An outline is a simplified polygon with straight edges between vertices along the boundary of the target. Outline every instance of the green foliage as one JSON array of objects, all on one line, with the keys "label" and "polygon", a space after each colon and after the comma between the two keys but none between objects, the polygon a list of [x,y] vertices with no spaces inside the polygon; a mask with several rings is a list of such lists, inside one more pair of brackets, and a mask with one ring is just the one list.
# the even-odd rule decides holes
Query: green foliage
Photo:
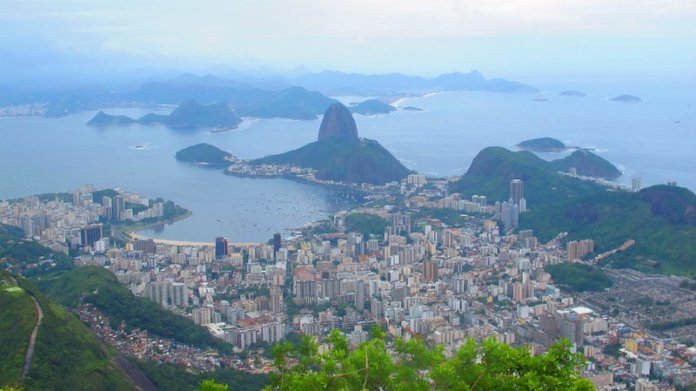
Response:
[{"label": "green foliage", "polygon": [[204,327],[194,324],[191,320],[175,314],[161,307],[151,300],[136,296],[119,282],[114,275],[107,270],[96,266],[86,266],[73,270],[53,279],[42,281],[42,287],[48,295],[63,305],[70,307],[75,307],[82,301],[93,304],[103,313],[108,316],[112,327],[116,328],[123,320],[129,328],[138,328],[163,338],[172,338],[180,342],[203,348],[215,348],[225,351],[230,351],[232,346],[214,338]]},{"label": "green foliage", "polygon": [[[21,229],[5,225],[0,224],[0,268],[4,268],[9,267],[16,272],[28,277],[40,275],[52,271],[63,270],[67,270],[73,267],[72,259],[64,254],[55,252],[45,247],[30,239],[25,239]],[[55,261],[55,266],[52,266],[50,260]]]},{"label": "green foliage", "polygon": [[369,99],[352,106],[349,108],[351,112],[366,115],[382,114],[386,114],[396,110],[396,108],[388,104],[376,99]]},{"label": "green foliage", "polygon": [[621,344],[617,342],[617,343],[610,344],[606,346],[602,350],[604,354],[618,358],[620,353],[620,349],[623,348]]},{"label": "green foliage", "polygon": [[202,382],[199,389],[201,391],[229,391],[229,386],[222,384],[217,383],[213,380],[208,379]]},{"label": "green foliage", "polygon": [[690,318],[686,318],[670,321],[656,323],[650,324],[649,328],[656,331],[666,331],[681,327],[695,325],[696,323],[696,317],[692,317]]},{"label": "green foliage", "polygon": [[543,138],[538,138],[527,140],[521,142],[516,146],[522,149],[539,152],[553,152],[565,150],[567,148],[564,143],[556,139],[548,137],[541,137]]},{"label": "green foliage", "polygon": [[102,201],[105,196],[113,199],[115,196],[119,194],[118,192],[113,189],[103,189],[92,192],[92,196],[93,202],[99,203],[103,202]]},{"label": "green foliage", "polygon": [[[229,386],[229,389],[236,391],[252,391],[261,390],[264,386],[268,384],[268,375],[262,375],[252,374],[229,368],[219,369],[212,372],[193,372],[188,368],[178,365],[148,361],[137,361],[137,364],[145,374],[160,390],[175,391],[190,391],[196,389],[201,389],[203,383],[209,384],[213,383],[225,386]],[[213,387],[212,390],[218,390]]]},{"label": "green foliage", "polygon": [[212,145],[205,143],[200,143],[183,149],[177,152],[175,156],[177,160],[192,163],[206,163],[208,167],[215,168],[224,168],[229,166],[231,162],[226,159],[230,154]]},{"label": "green foliage", "polygon": [[346,142],[339,139],[326,139],[328,140],[313,142],[295,150],[254,160],[250,163],[257,165],[266,164],[289,164],[316,169],[318,179],[338,181],[348,183],[357,183],[382,184],[403,179],[410,173],[394,156],[377,142],[373,140],[362,139],[359,143]]},{"label": "green foliage", "polygon": [[621,252],[608,258],[611,265],[615,267],[628,267],[666,274],[696,275],[696,225],[690,223],[693,212],[696,208],[696,197],[686,189],[675,187],[657,186],[644,189],[640,193],[617,192],[602,192],[583,197],[579,200],[558,205],[548,205],[535,208],[520,216],[520,229],[532,229],[542,242],[549,240],[561,232],[569,232],[568,240],[593,239],[595,242],[595,252],[609,251],[632,239],[636,241],[634,246],[627,251]]},{"label": "green foliage", "polygon": [[[8,345],[16,349],[27,349],[29,335],[33,329],[36,318],[33,302],[30,295],[35,297],[43,311],[43,318],[38,331],[34,352],[29,372],[22,385],[28,390],[93,390],[98,389],[121,390],[129,390],[133,388],[127,376],[112,360],[109,352],[79,320],[73,315],[45,297],[38,289],[22,278],[17,277],[17,283],[27,293],[22,295],[20,308],[15,306],[7,307],[3,304],[2,317],[7,316],[20,323],[21,327],[0,322],[0,336],[18,340]],[[23,365],[25,350],[21,352],[21,360],[18,359],[19,351],[11,355],[12,364],[19,368],[10,369],[7,373],[19,374]],[[6,384],[4,367],[0,372],[0,385]],[[5,355],[1,355],[0,362],[5,363]],[[4,298],[0,293],[0,300]]]},{"label": "green foliage", "polygon": [[611,179],[615,179],[622,175],[621,171],[608,161],[586,150],[578,149],[568,156],[564,158],[550,162],[551,167],[558,171],[568,172],[571,167],[575,168],[578,174],[588,176]]},{"label": "green foliage", "polygon": [[21,385],[21,373],[25,355],[29,342],[29,338],[35,325],[36,317],[33,303],[29,295],[25,292],[10,293],[7,289],[14,286],[6,273],[0,271],[0,387]]},{"label": "green foliage", "polygon": [[550,163],[527,151],[513,152],[501,147],[490,147],[482,150],[474,159],[465,175],[460,180],[450,184],[450,192],[461,193],[465,198],[477,194],[486,196],[490,202],[507,200],[509,196],[509,184],[512,179],[522,179],[525,187],[524,191],[527,204],[531,209],[544,205],[555,204],[575,199],[581,196],[597,192],[603,190],[600,186],[590,182],[585,182],[559,174],[551,167]]},{"label": "green foliage", "polygon": [[397,340],[395,344],[395,358],[387,351],[384,333],[378,328],[372,328],[372,339],[351,350],[347,338],[334,329],[327,340],[331,347],[326,353],[318,354],[317,345],[311,337],[304,337],[299,345],[277,344],[274,353],[278,373],[273,375],[267,390],[300,390],[304,389],[321,390],[422,390],[445,389],[468,390],[593,390],[591,383],[579,376],[577,369],[583,365],[584,360],[581,354],[570,352],[570,343],[564,340],[553,345],[544,356],[532,356],[526,348],[514,348],[491,339],[478,346],[473,340],[467,341],[452,359],[445,359],[441,345],[429,350],[422,342],[415,338],[408,341]]},{"label": "green foliage", "polygon": [[467,217],[463,216],[463,212],[452,209],[438,208],[419,208],[418,212],[414,215],[414,219],[430,218],[437,219],[441,221],[445,224],[450,227],[462,227],[467,220]]},{"label": "green foliage", "polygon": [[560,263],[562,264],[548,265],[544,269],[550,273],[555,283],[571,291],[577,292],[590,291],[600,291],[612,285],[612,280],[599,268],[579,263]]},{"label": "green foliage", "polygon": [[380,236],[384,234],[384,231],[388,224],[386,220],[376,215],[368,213],[351,213],[346,218],[345,223],[347,232],[357,232],[362,233],[365,238],[369,238],[372,235]]}]

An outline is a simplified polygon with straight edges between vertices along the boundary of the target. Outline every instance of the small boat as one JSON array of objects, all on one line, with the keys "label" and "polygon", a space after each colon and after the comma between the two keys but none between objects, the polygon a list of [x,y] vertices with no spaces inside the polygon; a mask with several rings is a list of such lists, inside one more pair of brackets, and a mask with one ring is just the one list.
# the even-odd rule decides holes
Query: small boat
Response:
[{"label": "small boat", "polygon": [[539,96],[533,99],[535,101],[546,101],[550,100],[546,97],[542,96]]}]

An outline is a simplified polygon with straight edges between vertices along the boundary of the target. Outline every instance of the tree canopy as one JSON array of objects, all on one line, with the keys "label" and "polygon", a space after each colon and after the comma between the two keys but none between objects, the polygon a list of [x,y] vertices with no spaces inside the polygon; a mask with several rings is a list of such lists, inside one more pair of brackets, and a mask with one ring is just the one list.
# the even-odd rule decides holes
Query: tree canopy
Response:
[{"label": "tree canopy", "polygon": [[594,390],[592,384],[580,376],[577,370],[584,364],[583,354],[570,352],[570,344],[566,339],[555,343],[545,355],[533,356],[526,348],[517,348],[489,339],[479,344],[470,339],[450,358],[446,358],[443,347],[438,345],[431,349],[416,337],[407,341],[396,339],[392,354],[387,349],[384,332],[375,326],[372,331],[372,338],[351,350],[349,340],[335,329],[326,340],[330,347],[325,353],[319,353],[319,346],[312,337],[303,337],[300,344],[281,343],[274,346],[274,365],[278,372],[272,376],[271,383],[265,390],[494,390]]}]

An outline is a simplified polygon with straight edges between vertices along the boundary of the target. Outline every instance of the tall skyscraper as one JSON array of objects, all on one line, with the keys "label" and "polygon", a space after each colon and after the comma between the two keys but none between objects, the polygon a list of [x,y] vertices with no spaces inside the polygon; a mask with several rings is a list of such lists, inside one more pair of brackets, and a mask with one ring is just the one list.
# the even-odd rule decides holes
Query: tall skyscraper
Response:
[{"label": "tall skyscraper", "polygon": [[215,240],[215,253],[216,259],[226,258],[229,254],[229,242],[227,238],[221,237],[217,237]]},{"label": "tall skyscraper", "polygon": [[632,190],[635,192],[639,191],[641,188],[641,178],[639,177],[633,177],[632,180]]},{"label": "tall skyscraper", "polygon": [[281,246],[281,234],[279,233],[275,233],[273,237],[273,254],[274,262],[276,259],[276,253],[280,250]]},{"label": "tall skyscraper", "polygon": [[510,197],[513,201],[513,205],[519,205],[521,200],[524,196],[524,182],[519,179],[513,179],[510,183]]},{"label": "tall skyscraper", "polygon": [[122,220],[125,212],[125,203],[122,195],[118,194],[114,197],[112,206],[113,214],[113,218],[117,220]]}]

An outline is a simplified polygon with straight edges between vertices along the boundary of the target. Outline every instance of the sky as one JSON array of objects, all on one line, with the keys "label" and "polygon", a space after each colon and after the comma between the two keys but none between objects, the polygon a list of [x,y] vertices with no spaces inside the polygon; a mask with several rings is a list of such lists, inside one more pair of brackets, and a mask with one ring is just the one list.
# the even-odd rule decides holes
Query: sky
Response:
[{"label": "sky", "polygon": [[134,72],[147,69],[204,72],[226,69],[253,71],[291,71],[299,67],[316,71],[327,69],[368,73],[398,72],[428,76],[445,72],[477,69],[488,76],[513,78],[556,77],[665,77],[694,80],[696,73],[696,0],[372,0],[174,0],[158,1],[30,0],[14,1],[0,0],[0,83],[9,79],[22,80],[46,74],[101,75]]}]

